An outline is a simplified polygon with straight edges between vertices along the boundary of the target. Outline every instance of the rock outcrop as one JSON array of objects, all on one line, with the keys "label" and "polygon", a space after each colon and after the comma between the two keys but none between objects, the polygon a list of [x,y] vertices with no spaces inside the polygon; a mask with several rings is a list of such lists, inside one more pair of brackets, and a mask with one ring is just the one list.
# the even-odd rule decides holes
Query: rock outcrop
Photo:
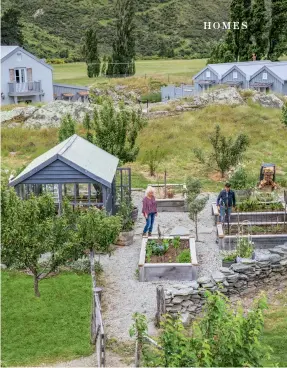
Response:
[{"label": "rock outcrop", "polygon": [[275,108],[282,108],[284,103],[283,102],[282,100],[275,95],[274,94],[256,93],[252,98],[253,101],[259,104],[264,107]]},{"label": "rock outcrop", "polygon": [[78,102],[72,102],[64,101],[58,100],[60,101],[54,101],[38,109],[34,112],[32,116],[27,119],[24,123],[24,126],[31,127],[46,127],[59,126],[61,120],[66,114],[70,114],[77,122],[82,123],[86,113],[92,115],[94,110],[94,106],[86,103]]}]

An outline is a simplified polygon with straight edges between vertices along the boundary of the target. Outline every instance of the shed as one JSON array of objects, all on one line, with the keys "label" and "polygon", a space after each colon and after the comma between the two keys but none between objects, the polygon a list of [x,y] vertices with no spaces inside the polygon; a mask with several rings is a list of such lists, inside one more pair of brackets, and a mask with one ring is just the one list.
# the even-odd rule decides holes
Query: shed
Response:
[{"label": "shed", "polygon": [[104,207],[110,213],[114,212],[115,200],[115,181],[119,159],[75,134],[33,160],[17,177],[10,181],[9,185],[14,187],[18,194],[23,199],[29,198],[30,193],[39,194],[46,192],[52,193],[60,213],[61,209],[61,204],[64,196],[68,198],[73,205],[91,206]]}]

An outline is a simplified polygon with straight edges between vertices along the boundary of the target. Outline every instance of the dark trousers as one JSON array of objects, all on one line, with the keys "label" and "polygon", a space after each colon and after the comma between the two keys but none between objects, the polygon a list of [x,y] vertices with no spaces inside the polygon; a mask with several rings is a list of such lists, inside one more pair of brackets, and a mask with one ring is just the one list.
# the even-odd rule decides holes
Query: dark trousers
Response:
[{"label": "dark trousers", "polygon": [[155,214],[156,213],[151,213],[147,216],[146,220],[146,224],[143,231],[145,233],[149,232],[150,234],[152,231],[154,222]]}]

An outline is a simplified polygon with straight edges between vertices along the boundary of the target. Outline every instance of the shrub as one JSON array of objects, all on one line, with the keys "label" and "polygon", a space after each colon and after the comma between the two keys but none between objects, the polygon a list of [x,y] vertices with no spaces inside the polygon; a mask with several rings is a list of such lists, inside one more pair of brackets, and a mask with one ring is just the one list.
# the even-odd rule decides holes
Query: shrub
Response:
[{"label": "shrub", "polygon": [[189,263],[191,262],[191,258],[190,251],[189,249],[186,249],[182,251],[177,257],[177,262],[182,263]]},{"label": "shrub", "polygon": [[282,117],[281,119],[283,124],[287,127],[287,103],[286,101],[282,109]]},{"label": "shrub", "polygon": [[144,103],[148,102],[151,103],[161,102],[161,93],[159,92],[152,92],[148,94],[146,94],[141,96],[141,102]]},{"label": "shrub", "polygon": [[236,170],[234,172],[229,179],[229,181],[233,189],[237,189],[238,190],[242,189],[246,189],[248,184],[248,178],[246,170],[242,167],[241,166]]},{"label": "shrub", "polygon": [[159,164],[163,159],[165,155],[165,152],[157,146],[156,148],[145,152],[145,153],[143,157],[142,163],[148,165],[149,169],[150,176],[154,176]]}]

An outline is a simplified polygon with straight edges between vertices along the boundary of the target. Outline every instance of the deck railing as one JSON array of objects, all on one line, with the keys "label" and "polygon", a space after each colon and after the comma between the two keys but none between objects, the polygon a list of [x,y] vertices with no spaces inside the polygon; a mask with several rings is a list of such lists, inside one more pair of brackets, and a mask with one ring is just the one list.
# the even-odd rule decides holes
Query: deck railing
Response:
[{"label": "deck railing", "polygon": [[9,87],[9,93],[18,93],[37,92],[41,92],[41,81],[33,81],[31,82],[25,82],[21,83],[13,82],[8,83]]}]

